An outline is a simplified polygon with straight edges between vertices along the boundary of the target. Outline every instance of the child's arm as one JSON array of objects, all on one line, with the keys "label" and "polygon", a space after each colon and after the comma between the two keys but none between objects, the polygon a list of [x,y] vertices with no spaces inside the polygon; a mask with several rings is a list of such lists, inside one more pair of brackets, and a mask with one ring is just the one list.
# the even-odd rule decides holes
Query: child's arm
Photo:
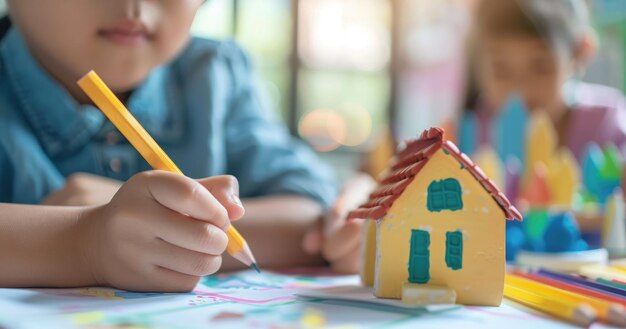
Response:
[{"label": "child's arm", "polygon": [[227,239],[224,229],[229,225],[229,219],[237,219],[243,215],[243,209],[236,197],[236,180],[223,176],[196,181],[177,174],[153,170],[130,178],[108,204],[94,207],[53,207],[0,204],[0,287],[58,287],[96,285],[108,285],[124,289],[148,291],[187,291],[193,288],[201,276],[215,272],[221,265],[221,255],[226,247]]},{"label": "child's arm", "polygon": [[98,176],[85,173],[76,173],[67,178],[62,188],[47,195],[41,203],[47,205],[78,206],[101,205],[109,202],[122,185],[123,182],[105,177]]},{"label": "child's arm", "polygon": [[79,220],[85,213],[86,208],[70,207],[56,207],[6,204],[0,204],[0,262],[2,266],[0,273],[0,287],[9,287],[32,286],[38,287],[82,286],[93,285],[98,283],[89,268],[86,250],[79,241],[82,234],[78,224]]}]

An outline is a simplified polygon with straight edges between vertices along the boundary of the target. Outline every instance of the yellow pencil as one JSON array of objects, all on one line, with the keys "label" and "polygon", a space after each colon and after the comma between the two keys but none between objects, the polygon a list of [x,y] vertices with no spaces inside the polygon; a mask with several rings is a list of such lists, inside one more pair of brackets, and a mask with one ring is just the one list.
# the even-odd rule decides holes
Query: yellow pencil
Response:
[{"label": "yellow pencil", "polygon": [[504,295],[508,298],[514,301],[527,306],[582,326],[587,327],[595,321],[597,315],[595,310],[589,305],[585,303],[576,303],[569,301],[563,301],[543,296],[507,283],[505,283],[504,291]]},{"label": "yellow pencil", "polygon": [[621,327],[626,326],[626,309],[621,305],[603,300],[564,290],[547,285],[546,284],[515,275],[507,274],[505,281],[509,285],[532,292],[545,297],[565,301],[569,301],[575,303],[587,303],[595,309],[601,321],[613,325]]},{"label": "yellow pencil", "polygon": [[[82,89],[144,158],[154,169],[168,171],[183,174],[182,172],[147,132],[101,79],[94,71],[90,71],[77,82]],[[248,245],[232,224],[226,233],[229,239],[227,247],[227,252],[235,258],[259,273],[259,269],[252,253]]]}]

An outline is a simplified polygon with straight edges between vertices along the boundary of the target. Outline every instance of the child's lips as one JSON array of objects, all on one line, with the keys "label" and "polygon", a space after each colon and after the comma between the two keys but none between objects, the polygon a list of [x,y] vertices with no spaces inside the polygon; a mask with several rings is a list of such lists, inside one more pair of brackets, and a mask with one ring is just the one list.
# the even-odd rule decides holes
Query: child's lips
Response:
[{"label": "child's lips", "polygon": [[102,29],[98,31],[98,35],[108,40],[121,45],[133,46],[141,44],[145,42],[149,39],[149,34],[145,26],[142,22],[129,21],[125,21],[113,27]]}]

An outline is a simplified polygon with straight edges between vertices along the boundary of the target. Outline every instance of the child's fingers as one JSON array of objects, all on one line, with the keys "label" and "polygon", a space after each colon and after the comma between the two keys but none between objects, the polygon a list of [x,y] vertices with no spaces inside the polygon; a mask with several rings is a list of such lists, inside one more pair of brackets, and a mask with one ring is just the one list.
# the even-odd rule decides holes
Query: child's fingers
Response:
[{"label": "child's fingers", "polygon": [[343,257],[332,264],[332,267],[335,272],[340,273],[351,274],[359,272],[360,262],[360,253],[361,251],[358,245],[351,250]]},{"label": "child's fingers", "polygon": [[376,187],[376,183],[368,174],[358,174],[347,182],[338,198],[333,206],[325,217],[325,222],[324,235],[327,237],[332,235],[345,224],[347,215],[349,211],[356,208],[362,203],[366,201],[370,193]]},{"label": "child's fingers", "polygon": [[[212,224],[207,222],[196,220],[187,216],[182,215],[168,209],[160,209],[146,215],[153,219],[155,223],[151,228],[155,235],[159,238],[169,243],[186,249],[211,255],[221,255],[226,248],[228,242],[228,238],[223,230]],[[146,211],[151,212],[148,208]]]},{"label": "child's fingers", "polygon": [[328,261],[333,262],[342,258],[359,245],[361,232],[361,225],[362,221],[352,221],[345,224],[342,228],[338,230],[331,236],[326,239],[322,251],[324,256]]},{"label": "child's fingers", "polygon": [[196,181],[179,174],[162,171],[148,171],[135,176],[130,180],[141,180],[140,186],[147,186],[145,190],[149,197],[166,207],[179,213],[187,215],[194,218],[212,223],[221,228],[226,229],[230,224],[226,210],[209,192],[206,188]]},{"label": "child's fingers", "polygon": [[221,256],[208,255],[204,253],[186,249],[168,243],[164,241],[159,241],[155,247],[155,258],[152,263],[161,267],[169,269],[176,272],[194,276],[203,276],[215,273],[221,266],[222,260]]},{"label": "child's fingers", "polygon": [[323,228],[323,235],[326,237],[332,236],[336,231],[342,228],[345,224],[348,211],[346,204],[344,203],[344,199],[339,198],[337,201],[324,217],[323,219],[324,223]]},{"label": "child's fingers", "polygon": [[327,238],[333,236],[337,231],[341,229],[346,225],[347,221],[347,215],[350,210],[357,207],[358,203],[354,201],[354,199],[351,193],[344,191],[337,200],[331,209],[326,214],[323,219],[323,237]]},{"label": "child's fingers", "polygon": [[240,218],[244,215],[244,209],[239,196],[239,185],[237,180],[234,176],[226,175],[217,176],[196,180],[202,185],[218,200],[227,211],[230,220],[236,220]]},{"label": "child's fingers", "polygon": [[316,221],[314,225],[305,235],[302,242],[302,247],[305,252],[311,255],[317,254],[321,251],[323,242],[323,229],[321,221]]}]

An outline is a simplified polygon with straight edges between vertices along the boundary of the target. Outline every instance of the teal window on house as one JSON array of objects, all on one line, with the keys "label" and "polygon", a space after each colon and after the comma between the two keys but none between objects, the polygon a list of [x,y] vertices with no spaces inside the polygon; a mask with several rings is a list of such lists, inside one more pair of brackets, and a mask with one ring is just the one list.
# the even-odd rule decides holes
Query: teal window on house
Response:
[{"label": "teal window on house", "polygon": [[427,206],[429,211],[434,212],[438,212],[444,210],[448,210],[455,211],[463,208],[461,187],[457,179],[451,178],[431,182],[428,187]]},{"label": "teal window on house", "polygon": [[462,232],[457,231],[453,232],[446,232],[446,244],[445,259],[447,267],[448,267],[454,270],[458,270],[462,268],[463,245],[463,241]]},{"label": "teal window on house", "polygon": [[430,240],[430,233],[423,230],[412,230],[411,234],[409,262],[409,282],[423,284],[428,282],[430,278],[429,273],[430,261],[429,263],[430,254],[429,250]]}]

